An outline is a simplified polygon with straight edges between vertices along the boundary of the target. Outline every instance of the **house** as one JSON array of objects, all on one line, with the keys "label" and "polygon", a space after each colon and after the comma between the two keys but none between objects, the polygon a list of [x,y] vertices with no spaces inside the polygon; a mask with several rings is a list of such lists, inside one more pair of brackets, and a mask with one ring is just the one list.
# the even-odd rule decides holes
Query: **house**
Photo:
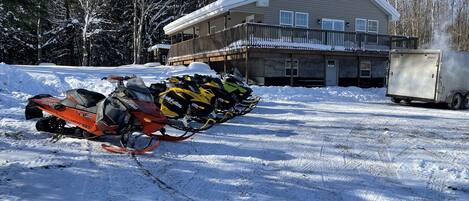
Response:
[{"label": "house", "polygon": [[387,67],[390,48],[417,48],[417,38],[389,35],[388,28],[390,23],[399,19],[401,14],[385,0],[342,0],[219,0],[174,21],[164,27],[165,33],[170,36],[172,45],[169,51],[168,60],[169,64],[189,64],[194,61],[206,62],[218,72],[229,73],[236,67],[251,84],[268,85],[316,86],[360,86],[364,87],[383,86]]},{"label": "house", "polygon": [[148,62],[158,62],[163,65],[166,65],[167,63],[168,53],[171,46],[172,45],[166,44],[156,44],[156,45],[149,47],[147,51],[148,51]]}]

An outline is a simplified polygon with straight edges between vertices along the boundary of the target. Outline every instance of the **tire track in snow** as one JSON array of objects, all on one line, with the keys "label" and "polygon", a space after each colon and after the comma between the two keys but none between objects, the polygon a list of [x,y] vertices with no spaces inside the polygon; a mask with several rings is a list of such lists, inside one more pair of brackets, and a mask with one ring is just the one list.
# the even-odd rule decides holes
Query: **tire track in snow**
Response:
[{"label": "tire track in snow", "polygon": [[[83,182],[83,187],[81,192],[82,196],[82,200],[90,200],[86,197],[89,196],[89,191],[97,192],[98,195],[104,195],[111,196],[112,194],[111,190],[114,186],[114,182],[111,182],[111,175],[109,171],[109,169],[105,169],[99,165],[97,160],[94,159],[94,154],[97,150],[93,149],[93,145],[92,144],[89,140],[85,140],[86,144],[87,155],[86,158],[88,163],[89,164],[84,167],[90,169],[94,168],[92,166],[96,167],[96,170],[100,172],[100,174],[105,174],[105,179],[106,177],[105,184],[103,185],[95,185],[91,185],[91,190],[89,189],[90,187],[89,183],[90,177],[86,177],[86,178]],[[98,187],[96,186],[99,186],[99,189],[95,189]],[[94,200],[97,197],[93,197]],[[102,164],[104,163],[99,163]]]},{"label": "tire track in snow", "polygon": [[143,165],[138,159],[135,154],[131,154],[131,157],[135,162],[139,170],[147,177],[152,180],[152,182],[158,186],[158,188],[165,192],[169,194],[174,198],[176,198],[176,200],[189,200],[193,201],[193,199],[176,189],[171,186],[154,175],[150,170],[146,169]]},{"label": "tire track in snow", "polygon": [[[391,180],[385,179],[381,182],[386,186],[390,183],[395,183],[395,180],[400,181],[401,178],[397,170],[398,168],[395,162],[395,157],[393,158],[389,148],[391,147],[393,136],[391,136],[389,128],[388,129],[389,122],[382,119],[372,118],[367,118],[359,122],[355,127],[351,129],[349,136],[350,138],[359,139],[364,139],[364,143],[374,145],[375,149],[366,149],[357,153],[354,153],[354,144],[350,144],[353,142],[358,142],[358,140],[348,140],[348,145],[338,144],[336,146],[337,148],[342,149],[345,166],[343,167],[358,171],[358,175],[365,174],[360,170],[365,170],[368,174],[388,178]],[[398,186],[403,190],[405,190],[416,196],[422,196],[417,192],[416,192],[411,188],[403,186]],[[370,194],[367,187],[365,190],[366,194],[379,200],[374,194]],[[379,164],[377,165],[364,163],[361,161],[371,161]],[[371,130],[365,122],[373,122]],[[350,160],[346,161],[348,157]]]}]

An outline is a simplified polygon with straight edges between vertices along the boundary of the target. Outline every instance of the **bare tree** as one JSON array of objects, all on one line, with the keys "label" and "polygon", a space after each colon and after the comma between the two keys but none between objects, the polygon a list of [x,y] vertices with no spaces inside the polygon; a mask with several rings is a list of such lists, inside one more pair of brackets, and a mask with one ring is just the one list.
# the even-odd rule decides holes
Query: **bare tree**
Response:
[{"label": "bare tree", "polygon": [[134,10],[133,23],[133,34],[134,38],[133,45],[133,59],[134,63],[141,63],[144,39],[151,35],[169,21],[169,19],[162,19],[167,14],[169,6],[175,1],[173,0],[133,0]]}]

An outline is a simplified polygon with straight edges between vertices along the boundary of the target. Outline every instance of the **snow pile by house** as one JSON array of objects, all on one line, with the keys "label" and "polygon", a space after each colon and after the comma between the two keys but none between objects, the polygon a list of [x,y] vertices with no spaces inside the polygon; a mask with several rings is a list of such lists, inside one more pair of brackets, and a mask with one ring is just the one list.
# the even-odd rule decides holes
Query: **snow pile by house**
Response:
[{"label": "snow pile by house", "polygon": [[254,92],[257,94],[262,94],[263,100],[276,101],[309,102],[378,102],[383,102],[387,100],[385,96],[385,88],[374,88],[366,89],[355,87],[336,87],[314,88],[294,87],[296,88],[288,87],[253,87]]}]

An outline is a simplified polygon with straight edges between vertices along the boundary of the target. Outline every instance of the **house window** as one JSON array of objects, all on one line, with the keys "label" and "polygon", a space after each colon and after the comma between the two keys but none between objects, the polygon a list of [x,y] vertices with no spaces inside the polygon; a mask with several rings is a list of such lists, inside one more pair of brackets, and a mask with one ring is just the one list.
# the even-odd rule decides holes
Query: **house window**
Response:
[{"label": "house window", "polygon": [[321,20],[321,25],[323,30],[329,30],[340,31],[344,31],[345,29],[345,22],[344,20],[330,19],[325,19],[325,18]]},{"label": "house window", "polygon": [[376,33],[376,34],[378,33],[379,23],[377,20],[368,20],[368,32],[371,33]]},{"label": "house window", "polygon": [[285,75],[286,77],[290,77],[292,74],[294,77],[298,77],[298,75],[299,61],[294,59],[293,60],[289,59],[287,59],[285,63]]},{"label": "house window", "polygon": [[367,41],[372,44],[378,44],[378,35],[377,37],[378,32],[378,28],[379,24],[377,20],[368,20],[368,33],[370,33],[367,37]]},{"label": "house window", "polygon": [[295,26],[297,27],[308,28],[309,24],[309,15],[308,13],[296,12],[295,15]]},{"label": "house window", "polygon": [[355,27],[355,31],[358,32],[366,32],[367,30],[367,20],[365,19],[357,18],[356,20]]},{"label": "house window", "polygon": [[281,10],[280,13],[280,25],[289,26],[293,26],[293,12],[291,11],[287,11]]},{"label": "house window", "polygon": [[360,78],[371,78],[371,62],[369,61],[361,61],[360,64]]}]

